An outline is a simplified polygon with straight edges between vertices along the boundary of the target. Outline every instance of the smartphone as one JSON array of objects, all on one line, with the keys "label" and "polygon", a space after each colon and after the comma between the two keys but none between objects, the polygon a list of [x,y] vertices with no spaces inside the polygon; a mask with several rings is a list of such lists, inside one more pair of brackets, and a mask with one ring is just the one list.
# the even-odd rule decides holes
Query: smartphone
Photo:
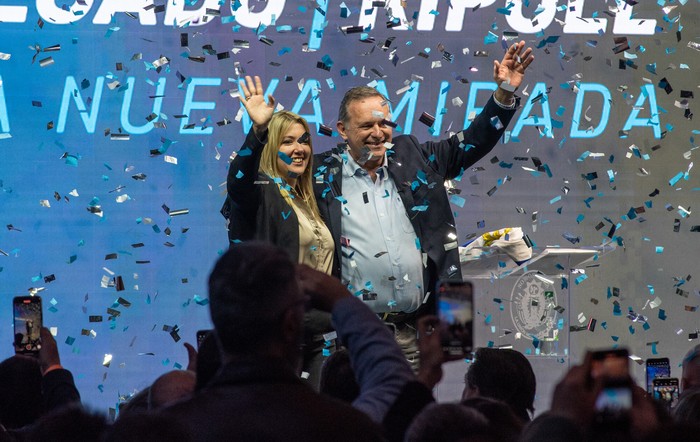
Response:
[{"label": "smartphone", "polygon": [[604,382],[616,380],[627,381],[629,378],[629,353],[627,349],[611,349],[593,352],[591,356],[590,379],[593,380],[602,379]]},{"label": "smartphone", "polygon": [[612,425],[618,428],[622,428],[630,424],[631,418],[630,410],[632,409],[633,401],[632,384],[630,378],[625,379],[621,378],[607,378],[603,380],[603,387],[595,401],[595,406],[594,423],[597,425],[607,426]]},{"label": "smartphone", "polygon": [[41,347],[40,338],[40,331],[42,327],[42,301],[40,297],[36,296],[21,296],[13,298],[14,332],[14,341],[15,353],[20,354],[25,354],[37,356]]},{"label": "smartphone", "polygon": [[197,349],[199,350],[203,342],[208,335],[212,330],[198,330],[196,333]]},{"label": "smartphone", "polygon": [[595,406],[596,413],[605,413],[612,416],[626,412],[632,408],[632,389],[629,381],[617,380],[611,380],[605,382],[602,390],[596,399]]},{"label": "smartphone", "polygon": [[666,378],[657,378],[653,380],[653,395],[654,399],[664,403],[668,409],[674,408],[678,401],[679,393],[679,382],[678,378],[664,377]]},{"label": "smartphone", "polygon": [[443,350],[449,357],[461,357],[469,355],[473,349],[473,325],[474,321],[473,298],[473,286],[471,282],[446,280],[438,282],[437,292],[437,311],[440,322],[439,326]]},{"label": "smartphone", "polygon": [[653,380],[658,377],[671,377],[671,372],[670,367],[669,358],[652,358],[646,360],[646,375],[647,391],[649,394],[653,394]]}]

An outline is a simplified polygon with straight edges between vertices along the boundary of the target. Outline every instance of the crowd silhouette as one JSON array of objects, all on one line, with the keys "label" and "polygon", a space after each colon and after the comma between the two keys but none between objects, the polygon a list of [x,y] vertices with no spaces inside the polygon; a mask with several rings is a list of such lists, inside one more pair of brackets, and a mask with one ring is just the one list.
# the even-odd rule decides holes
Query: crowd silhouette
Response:
[{"label": "crowd silhouette", "polygon": [[[239,440],[346,441],[385,440],[426,441],[697,441],[700,428],[700,345],[692,348],[682,361],[682,395],[672,410],[654,399],[628,377],[615,380],[617,389],[624,384],[629,390],[632,405],[611,417],[600,410],[601,395],[607,395],[611,380],[604,375],[592,376],[593,353],[587,353],[580,365],[572,366],[554,390],[550,410],[535,410],[536,380],[527,357],[512,349],[478,348],[465,376],[464,394],[461,403],[437,403],[431,392],[442,376],[442,365],[446,360],[435,326],[437,318],[428,315],[418,321],[418,340],[422,366],[415,374],[385,323],[332,276],[292,261],[283,250],[267,243],[253,241],[235,245],[219,259],[208,280],[213,329],[197,352],[188,345],[190,363],[186,369],[162,374],[147,388],[121,405],[114,422],[82,405],[70,371],[62,366],[55,340],[46,328],[41,329],[42,344],[38,357],[16,355],[0,363],[0,440],[55,441],[191,441]],[[330,314],[343,349],[325,359],[318,393],[300,378],[304,336],[304,313],[311,307]]]}]

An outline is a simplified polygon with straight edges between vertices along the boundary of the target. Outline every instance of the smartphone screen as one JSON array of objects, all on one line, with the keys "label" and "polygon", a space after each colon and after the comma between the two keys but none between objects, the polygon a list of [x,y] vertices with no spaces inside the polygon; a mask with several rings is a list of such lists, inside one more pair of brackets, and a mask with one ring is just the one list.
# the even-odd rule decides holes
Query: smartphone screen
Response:
[{"label": "smartphone screen", "polygon": [[653,395],[654,399],[662,402],[670,409],[676,405],[679,395],[679,383],[678,378],[657,378],[653,380]]},{"label": "smartphone screen", "polygon": [[595,401],[594,425],[598,425],[607,426],[612,425],[616,427],[623,428],[629,424],[631,417],[630,411],[633,405],[632,381],[629,377],[626,379],[621,379],[603,378],[603,387]]},{"label": "smartphone screen", "polygon": [[629,354],[627,349],[611,349],[609,350],[597,351],[592,353],[591,358],[590,376],[592,380],[601,379],[627,379],[629,376]]},{"label": "smartphone screen", "polygon": [[670,377],[671,375],[669,359],[667,358],[656,358],[654,359],[648,359],[646,362],[646,372],[647,392],[651,395],[653,392],[653,379],[660,377]]},{"label": "smartphone screen", "polygon": [[27,354],[38,354],[40,347],[40,332],[42,325],[42,307],[41,298],[37,296],[23,296],[13,298],[14,332],[14,345],[16,353]]},{"label": "smartphone screen", "polygon": [[443,351],[450,356],[465,356],[472,352],[473,348],[473,286],[470,282],[458,281],[442,281],[438,283],[437,296],[438,316],[440,320],[440,329]]},{"label": "smartphone screen", "polygon": [[605,413],[614,414],[625,412],[632,408],[632,391],[629,385],[606,385],[596,399],[595,406],[596,411]]}]

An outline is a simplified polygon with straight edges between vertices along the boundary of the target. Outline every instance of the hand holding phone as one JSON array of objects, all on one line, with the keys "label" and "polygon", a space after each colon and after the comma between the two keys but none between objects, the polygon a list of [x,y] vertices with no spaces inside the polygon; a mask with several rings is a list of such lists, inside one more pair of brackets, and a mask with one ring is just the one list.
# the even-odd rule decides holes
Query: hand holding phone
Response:
[{"label": "hand holding phone", "polygon": [[653,380],[653,398],[658,401],[662,402],[669,409],[675,407],[679,397],[679,382],[678,378],[662,377],[658,377]]},{"label": "hand holding phone", "polygon": [[669,358],[651,358],[646,360],[646,373],[647,393],[653,394],[653,383],[654,379],[661,377],[671,377],[671,372],[670,367]]},{"label": "hand holding phone", "polygon": [[609,381],[604,384],[602,390],[596,399],[595,406],[596,412],[614,414],[628,412],[632,407],[632,387],[630,383],[625,381],[620,380],[618,381]]},{"label": "hand holding phone", "polygon": [[443,376],[442,364],[451,359],[443,352],[442,340],[439,332],[440,322],[436,316],[431,315],[427,315],[417,319],[416,326],[418,334],[417,345],[420,356],[419,365],[419,369],[417,375],[418,379],[431,389],[437,385]]},{"label": "hand holding phone", "polygon": [[37,296],[18,296],[13,299],[14,331],[14,346],[16,354],[24,354],[37,356],[41,346],[41,328],[43,327],[42,314],[42,305],[41,298]]},{"label": "hand holding phone", "polygon": [[197,350],[199,350],[202,344],[212,330],[210,329],[202,329],[204,330],[199,330],[196,332]]},{"label": "hand holding phone", "polygon": [[629,379],[629,353],[627,349],[612,349],[593,352],[591,356],[590,377],[594,381],[598,379],[609,380]]},{"label": "hand holding phone", "polygon": [[438,317],[440,321],[439,326],[443,350],[448,358],[465,357],[473,351],[473,286],[470,282],[460,281],[442,281],[438,283],[437,292]]},{"label": "hand holding phone", "polygon": [[629,372],[629,353],[627,349],[610,349],[591,353],[589,378],[592,383],[601,385],[601,389],[595,400],[595,420],[597,424],[624,424],[629,423],[629,413],[633,405],[633,387]]},{"label": "hand holding phone", "polygon": [[42,327],[40,331],[41,343],[41,347],[38,353],[40,363],[42,371],[42,373],[46,373],[46,371],[52,367],[60,367],[61,363],[56,340],[47,327]]}]

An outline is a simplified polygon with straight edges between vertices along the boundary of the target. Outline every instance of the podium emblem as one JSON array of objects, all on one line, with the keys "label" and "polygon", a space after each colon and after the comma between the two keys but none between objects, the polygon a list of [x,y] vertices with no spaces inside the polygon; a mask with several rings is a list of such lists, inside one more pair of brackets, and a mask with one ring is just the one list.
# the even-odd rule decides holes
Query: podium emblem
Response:
[{"label": "podium emblem", "polygon": [[525,338],[542,340],[555,337],[557,309],[556,292],[552,282],[535,270],[523,274],[515,283],[511,295],[511,315],[514,326]]}]

